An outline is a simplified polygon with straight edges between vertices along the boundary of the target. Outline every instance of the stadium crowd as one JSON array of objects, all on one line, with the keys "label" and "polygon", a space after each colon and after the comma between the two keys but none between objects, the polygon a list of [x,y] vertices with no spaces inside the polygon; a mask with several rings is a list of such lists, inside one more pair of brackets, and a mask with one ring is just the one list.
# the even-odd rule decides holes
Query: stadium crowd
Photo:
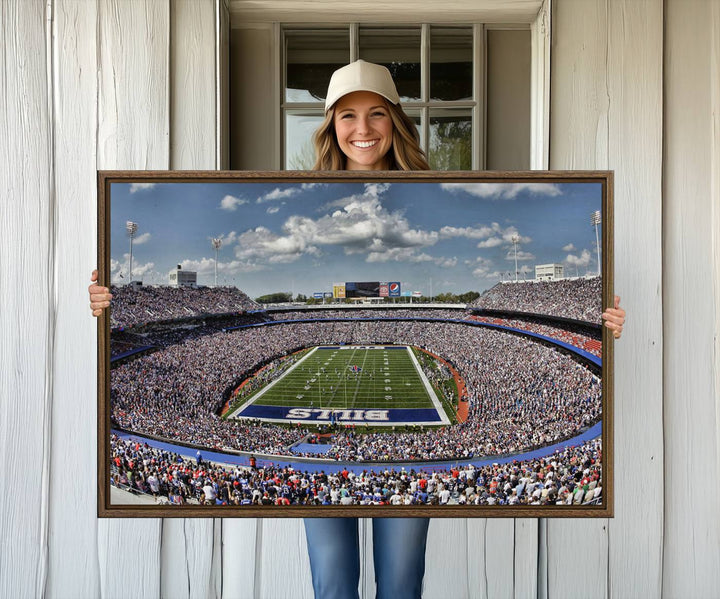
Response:
[{"label": "stadium crowd", "polygon": [[562,341],[591,353],[599,357],[602,357],[601,330],[594,335],[590,335],[585,327],[578,327],[568,324],[565,329],[553,326],[536,318],[517,318],[513,319],[484,316],[474,316],[470,319],[480,322],[484,322],[506,327],[529,331]]},{"label": "stadium crowd", "polygon": [[[263,309],[261,306],[235,287],[203,287],[199,288],[158,286],[135,286],[112,286],[111,323],[112,328],[134,326],[160,321],[201,316],[207,314],[224,314]],[[500,283],[485,292],[467,307],[544,314],[600,323],[602,282],[600,277],[537,282],[531,281]],[[267,319],[279,320],[318,318],[343,318],[362,317],[367,314],[385,317],[397,317],[412,316],[451,319],[468,317],[462,310],[418,310],[411,308],[336,309],[315,307],[309,310],[267,312]]]},{"label": "stadium crowd", "polygon": [[443,459],[513,453],[567,439],[594,423],[600,416],[600,380],[568,356],[518,336],[464,324],[415,321],[332,322],[275,324],[238,330],[230,333],[210,331],[201,327],[186,331],[184,339],[159,351],[132,359],[113,368],[111,379],[111,416],[115,425],[131,431],[209,447],[288,455],[291,447],[309,434],[302,426],[291,429],[270,424],[254,425],[246,421],[222,420],[217,414],[230,389],[265,365],[300,348],[329,343],[369,344],[377,342],[416,345],[451,362],[464,378],[470,403],[468,419],[460,425],[411,433],[360,434],[353,431],[339,436],[330,454],[337,460],[397,460]]},{"label": "stadium crowd", "polygon": [[567,279],[556,281],[531,281],[499,283],[482,294],[476,301],[467,307],[541,314],[569,318],[588,322],[601,323],[601,313],[602,281],[600,276],[591,278]]},{"label": "stadium crowd", "polygon": [[200,316],[204,314],[218,314],[260,309],[260,305],[249,298],[245,293],[234,287],[204,287],[200,288],[159,286],[125,286],[111,286],[112,299],[110,312],[111,328],[142,325],[152,322]]},{"label": "stadium crowd", "polygon": [[326,309],[320,310],[316,308],[311,310],[287,311],[267,312],[268,320],[281,321],[315,319],[385,319],[400,318],[423,319],[421,318],[448,320],[466,320],[471,315],[464,310],[408,308],[402,309],[377,308],[355,309]]},{"label": "stadium crowd", "polygon": [[158,503],[177,505],[185,504],[250,506],[315,505],[367,505],[386,506],[409,505],[579,505],[597,502],[602,497],[601,444],[599,438],[575,447],[568,447],[549,456],[486,466],[452,466],[432,471],[396,469],[364,470],[360,475],[344,469],[336,474],[272,466],[258,468],[226,465],[202,460],[201,455],[195,460],[112,434],[111,439],[111,481],[116,487],[136,493],[152,495]]}]

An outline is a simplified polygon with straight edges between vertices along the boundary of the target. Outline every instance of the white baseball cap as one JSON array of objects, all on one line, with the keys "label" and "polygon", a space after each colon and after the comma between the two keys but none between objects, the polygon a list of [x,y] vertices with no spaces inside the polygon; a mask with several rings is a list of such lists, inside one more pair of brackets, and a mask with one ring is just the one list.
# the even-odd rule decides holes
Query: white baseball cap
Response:
[{"label": "white baseball cap", "polygon": [[393,104],[397,104],[400,99],[390,72],[385,66],[358,60],[336,70],[333,74],[329,83],[325,105],[326,113],[342,96],[355,91],[369,91],[381,95]]}]

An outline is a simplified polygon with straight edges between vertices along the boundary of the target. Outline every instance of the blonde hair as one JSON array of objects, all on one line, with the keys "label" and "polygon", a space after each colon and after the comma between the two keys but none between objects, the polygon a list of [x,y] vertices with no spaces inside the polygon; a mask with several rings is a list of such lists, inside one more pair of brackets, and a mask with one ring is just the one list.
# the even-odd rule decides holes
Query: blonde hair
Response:
[{"label": "blonde hair", "polygon": [[[386,156],[389,160],[388,170],[430,170],[425,155],[419,144],[419,135],[413,121],[402,109],[399,104],[385,103],[393,124],[392,143],[391,149]],[[312,139],[315,150],[316,160],[312,170],[325,170],[329,171],[346,170],[346,157],[340,149],[335,132],[334,123],[335,105],[326,112],[325,118],[313,135]]]}]

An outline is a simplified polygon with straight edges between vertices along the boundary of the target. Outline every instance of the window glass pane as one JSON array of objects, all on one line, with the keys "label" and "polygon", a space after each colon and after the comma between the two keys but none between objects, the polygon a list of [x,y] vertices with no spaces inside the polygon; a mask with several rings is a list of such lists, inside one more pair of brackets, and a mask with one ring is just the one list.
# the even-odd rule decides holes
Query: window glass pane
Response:
[{"label": "window glass pane", "polygon": [[411,108],[403,107],[404,112],[408,115],[415,124],[420,140],[420,144],[421,148],[426,148],[423,132],[421,125],[421,117],[420,110]]},{"label": "window glass pane", "polygon": [[286,50],[286,87],[284,96],[286,102],[311,102],[324,100],[331,75],[336,69],[350,62],[349,29],[334,30],[298,31],[287,31],[285,36]]},{"label": "window glass pane", "polygon": [[311,170],[315,161],[314,147],[312,141],[312,135],[322,122],[324,117],[322,113],[292,111],[286,114],[285,123],[285,170]]},{"label": "window glass pane", "polygon": [[441,28],[431,27],[430,54],[430,100],[439,101],[472,100],[473,94],[473,37],[471,28]]},{"label": "window glass pane", "polygon": [[430,167],[435,170],[470,170],[472,166],[472,138],[471,133],[472,129],[471,112],[466,109],[432,109],[430,113],[429,127],[430,135],[428,156]]},{"label": "window glass pane", "polygon": [[359,58],[371,62],[384,65],[389,69],[392,75],[402,102],[421,99],[421,52],[420,48],[421,32],[419,27],[411,28],[387,29],[359,28]]}]

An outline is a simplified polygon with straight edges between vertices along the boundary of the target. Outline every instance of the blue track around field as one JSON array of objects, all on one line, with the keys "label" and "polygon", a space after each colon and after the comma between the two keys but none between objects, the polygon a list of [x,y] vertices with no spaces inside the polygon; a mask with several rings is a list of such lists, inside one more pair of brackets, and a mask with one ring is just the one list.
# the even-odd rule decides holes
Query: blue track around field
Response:
[{"label": "blue track around field", "polygon": [[[273,457],[257,456],[257,467],[263,467],[271,464],[282,467],[289,466],[297,470],[321,470],[327,472],[338,472],[345,468],[357,474],[367,470],[384,470],[390,468],[400,468],[430,471],[444,470],[452,466],[472,465],[479,467],[495,464],[502,464],[515,461],[524,461],[549,456],[568,447],[580,445],[601,435],[603,423],[599,422],[582,434],[557,444],[520,454],[473,459],[449,460],[438,462],[424,462],[420,461],[406,462],[379,463],[326,461],[321,459],[306,459],[287,457]],[[198,449],[150,439],[134,434],[112,431],[122,438],[136,440],[156,448],[175,453],[194,459]],[[245,466],[249,466],[249,455],[237,455],[200,449],[203,460]]]}]

